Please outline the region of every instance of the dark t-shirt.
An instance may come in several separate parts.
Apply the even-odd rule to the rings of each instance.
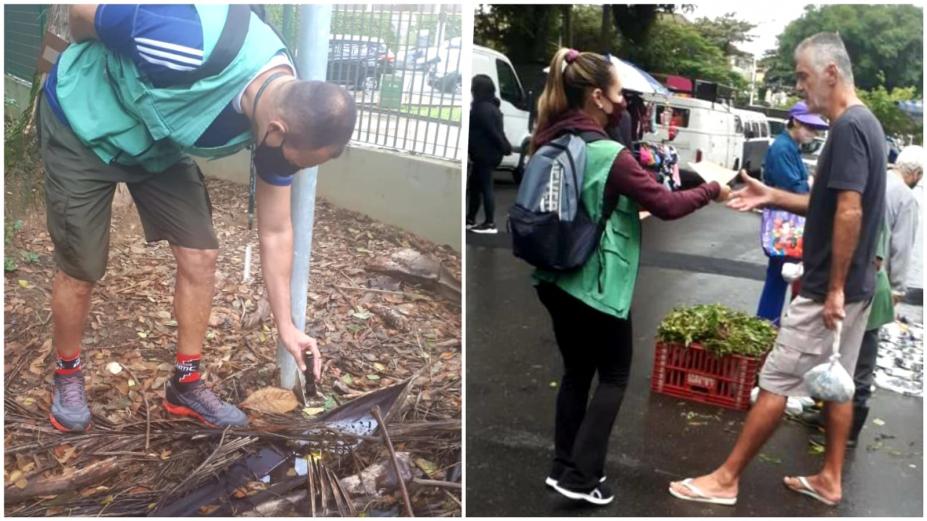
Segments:
[[[849,107],[832,125],[829,136],[820,157],[811,193],[805,228],[803,260],[805,273],[802,281],[801,296],[822,302],[827,295],[832,257],[833,228],[838,196],[840,191],[854,191],[862,194],[862,219],[858,244],[853,256],[844,289],[846,303],[869,300],[873,296],[875,281],[874,255],[880,228],[885,211],[886,171],[885,139],[882,127],[870,110],[863,105]]]

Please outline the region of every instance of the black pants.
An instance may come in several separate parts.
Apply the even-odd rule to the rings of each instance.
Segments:
[[[627,386],[632,356],[633,339],[630,317],[626,320],[602,313],[590,307],[551,284],[542,283],[537,288],[539,298],[551,315],[555,336],[563,359],[564,369],[556,404],[555,455],[551,476],[559,480],[561,486],[576,490],[591,490],[603,475],[610,434]],[[588,397],[592,380],[598,374],[598,385],[590,402]]]
[[[485,222],[490,223],[495,223],[494,216],[493,172],[496,167],[486,164],[471,162],[470,174],[468,179],[467,188],[469,194],[467,214],[466,218],[468,222],[475,222],[478,211],[479,212],[481,197],[484,208]]]
[[[879,328],[867,330],[864,334],[854,373],[855,392],[853,400],[854,410],[854,417],[850,435],[850,439],[857,439],[861,430],[864,425],[869,412],[868,402],[871,396],[871,389],[874,379],[874,371],[876,367],[878,350]]]

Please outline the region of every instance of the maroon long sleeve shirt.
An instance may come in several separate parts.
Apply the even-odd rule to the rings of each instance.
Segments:
[[[688,190],[672,192],[659,183],[653,175],[642,167],[629,150],[622,150],[614,162],[610,171],[605,190],[606,207],[614,207],[620,194],[626,196],[637,202],[641,207],[660,219],[671,220],[683,217],[706,205],[719,196],[720,188],[717,182],[703,184]]]
[[[656,180],[655,176],[640,165],[629,150],[625,149],[620,152],[610,171],[605,190],[605,208],[615,208],[618,197],[622,195],[629,197],[654,216],[664,220],[669,220],[681,218],[708,204],[718,196],[721,189],[719,184],[715,182],[700,185],[692,189],[674,192],[668,190]],[[607,136],[601,126],[589,116],[579,110],[571,110],[543,129],[539,129],[535,134],[535,145],[538,147],[569,131],[582,132],[597,132]]]

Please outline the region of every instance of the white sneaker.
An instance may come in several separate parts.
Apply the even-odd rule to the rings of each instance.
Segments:
[[[469,231],[480,234],[497,234],[498,232],[496,226],[492,223],[484,223],[477,226],[470,228]]]

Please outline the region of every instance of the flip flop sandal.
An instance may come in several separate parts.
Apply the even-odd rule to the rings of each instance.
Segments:
[[[706,494],[699,488],[693,484],[693,478],[687,478],[679,483],[695,495],[691,496],[682,494],[676,491],[671,486],[669,489],[670,494],[679,499],[688,501],[730,506],[736,505],[737,497],[730,498],[718,497],[713,497]]]
[[[801,488],[796,488],[783,481],[786,487],[790,490],[794,492],[806,495],[828,506],[836,506],[838,503],[827,499],[821,495],[811,486],[806,477],[799,476],[801,477],[794,477],[791,479],[797,479],[801,486]]]

